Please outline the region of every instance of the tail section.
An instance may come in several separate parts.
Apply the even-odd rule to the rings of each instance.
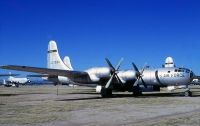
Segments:
[[[57,45],[55,41],[51,40],[49,43],[48,48],[47,63],[47,67],[53,69],[59,69],[66,70],[70,70],[70,68],[69,68],[64,64],[59,55]]]

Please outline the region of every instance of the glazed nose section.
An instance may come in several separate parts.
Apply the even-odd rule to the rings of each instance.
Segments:
[[[192,82],[195,76],[195,75],[191,70],[190,72],[190,76],[189,74],[190,78],[190,82]]]

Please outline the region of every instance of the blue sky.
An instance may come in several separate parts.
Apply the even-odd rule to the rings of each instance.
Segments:
[[[195,73],[200,74],[200,6],[200,2],[192,0],[112,0],[74,0],[0,0],[0,65],[10,64],[17,65],[24,65],[40,67],[46,67],[46,55],[48,42],[53,39],[57,42],[62,59],[67,54],[71,59],[73,67],[77,70],[83,70],[95,66],[106,66],[105,57],[108,57],[116,65],[118,61],[122,56],[124,59],[121,69],[130,69],[133,61],[140,67],[147,63],[151,66],[160,67],[167,56],[172,56],[177,66],[183,66],[191,68]],[[5,73],[5,70],[1,70],[0,73]]]

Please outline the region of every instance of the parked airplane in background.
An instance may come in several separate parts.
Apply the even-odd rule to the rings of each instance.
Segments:
[[[119,71],[121,64],[123,59],[120,60],[116,67],[113,66],[110,61],[106,57],[106,61],[109,67],[97,67],[91,68],[85,71],[79,71],[69,70],[62,61],[59,57],[57,47],[55,42],[51,40],[48,52],[51,56],[47,59],[50,60],[49,68],[42,68],[25,66],[21,66],[11,65],[1,66],[0,68],[7,69],[24,71],[44,74],[48,74],[48,76],[52,76],[54,78],[59,78],[59,76],[65,77],[71,81],[72,81],[78,85],[81,84],[81,85],[96,84],[96,91],[100,93],[102,97],[109,97],[112,95],[112,91],[126,91],[133,92],[134,95],[142,95],[142,90],[140,86],[142,85],[146,88],[151,87],[153,90],[158,91],[160,90],[160,87],[175,86],[185,86],[186,88],[185,92],[185,96],[191,96],[192,94],[188,86],[195,76],[191,70],[186,68],[176,67],[173,62],[173,59],[169,57],[166,60],[165,66],[161,68],[157,68],[153,69],[147,68],[144,65],[143,69],[139,70],[134,63],[132,63],[133,69],[128,70],[124,71]]]
[[[18,78],[13,76],[18,76],[18,74],[13,74],[9,73],[11,74],[1,74],[0,77],[3,77],[8,76],[8,79],[7,80],[3,79],[3,85],[7,87],[16,86],[14,87],[19,87],[20,83],[22,85],[24,85],[31,82],[28,78]]]
[[[47,68],[50,69],[54,69],[69,70],[69,71],[74,69],[73,68],[70,61],[69,57],[67,56],[64,57],[63,61],[61,60],[58,50],[57,45],[55,41],[50,41],[48,46],[47,59]],[[64,76],[60,76],[48,74],[44,74],[42,75],[27,75],[27,77],[42,77],[43,80],[51,81],[54,82],[55,85],[60,84],[68,85],[73,83],[69,78]]]

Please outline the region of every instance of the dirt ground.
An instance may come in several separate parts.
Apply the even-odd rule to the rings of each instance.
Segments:
[[[185,97],[180,93],[170,93],[166,91],[162,91],[161,93],[146,93],[142,96],[134,97],[129,93],[125,92],[119,93],[114,93],[113,98],[101,98],[99,94],[97,94],[93,88],[79,87],[74,88],[65,86],[58,86],[58,96],[57,93],[57,87],[49,85],[44,86],[22,86],[18,88],[12,87],[6,87],[0,86],[0,126],[20,126],[24,125],[29,126],[95,126],[106,126],[110,125],[117,126],[200,126],[200,86],[193,86],[192,89],[194,96],[192,97]]]

